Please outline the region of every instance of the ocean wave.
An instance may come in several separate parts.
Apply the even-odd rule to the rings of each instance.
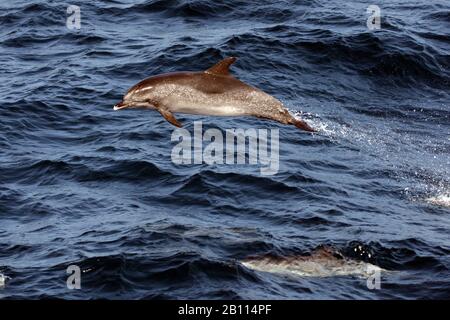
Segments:
[[[258,50],[270,49],[287,52],[293,57],[301,56],[303,60],[322,65],[331,63],[343,70],[351,69],[362,75],[373,77],[393,78],[399,86],[402,83],[395,78],[407,80],[411,83],[419,81],[430,81],[439,86],[448,86],[450,79],[450,74],[446,71],[450,65],[450,55],[436,52],[433,47],[427,47],[422,43],[408,36],[387,33],[379,35],[367,32],[348,35],[341,35],[337,33],[333,33],[326,29],[302,29],[289,27],[285,25],[267,28],[256,34],[251,32],[232,36],[225,41],[222,47],[228,50],[237,50],[252,47]],[[300,70],[302,63],[290,67]]]
[[[21,169],[17,170],[12,167],[8,168],[0,168],[0,171],[4,178],[4,182],[10,181],[19,182],[27,184],[35,184],[38,180],[40,185],[56,184],[61,179],[73,179],[81,182],[96,181],[115,181],[113,180],[129,181],[147,179],[165,179],[173,176],[173,174],[159,168],[154,164],[146,161],[120,160],[113,161],[106,159],[95,169],[80,163],[81,157],[77,162],[75,157],[71,162],[59,160],[41,160],[33,162],[23,163]]]

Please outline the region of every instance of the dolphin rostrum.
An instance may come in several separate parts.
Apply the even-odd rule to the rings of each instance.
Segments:
[[[181,113],[220,116],[254,116],[260,118],[274,120],[284,124],[291,124],[303,130],[312,132],[316,131],[306,123],[293,117],[280,101],[270,95],[235,78],[229,72],[230,65],[236,61],[236,57],[228,57],[205,71],[197,72],[178,72],[154,76],[141,81],[128,90],[122,101],[114,106],[114,110],[119,110],[127,108],[137,108],[156,109],[169,122],[178,127],[182,126],[172,113]]]

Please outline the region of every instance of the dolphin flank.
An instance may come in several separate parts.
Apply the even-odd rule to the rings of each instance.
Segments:
[[[252,116],[260,118],[274,120],[284,124],[294,125],[304,131],[315,132],[307,123],[292,116],[280,101],[270,95],[235,78],[229,72],[230,65],[236,61],[236,57],[228,57],[205,71],[197,72],[179,72],[159,75],[148,78],[133,86],[125,95],[122,101],[114,106],[114,111],[129,108],[155,109],[169,122],[178,127],[182,126],[172,113],[180,113],[219,116]]]

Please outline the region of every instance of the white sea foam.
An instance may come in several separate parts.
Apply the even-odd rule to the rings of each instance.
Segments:
[[[447,194],[443,194],[435,196],[430,197],[425,199],[425,201],[429,203],[434,205],[446,207],[450,207],[450,195],[448,192]]]
[[[448,169],[449,163],[446,153],[440,152],[442,141],[402,132],[395,130],[395,123],[388,123],[370,126],[344,125],[322,118],[317,115],[289,109],[294,117],[304,119],[321,134],[331,139],[349,143],[360,149],[362,154],[374,156],[384,163],[394,175],[397,181],[405,183],[408,187],[404,188],[403,194],[411,201],[418,202],[426,202],[432,205],[450,207],[450,201]]]
[[[329,137],[334,138],[345,136],[350,132],[348,127],[344,126],[340,126],[327,120],[321,119],[318,115],[310,113],[298,111],[296,110],[288,109],[289,111],[296,119],[305,121],[319,133]]]

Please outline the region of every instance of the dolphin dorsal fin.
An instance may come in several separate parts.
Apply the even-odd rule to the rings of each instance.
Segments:
[[[226,76],[230,75],[229,70],[230,66],[238,59],[235,57],[228,57],[224,59],[217,63],[213,66],[205,71],[207,73],[217,75]]]

